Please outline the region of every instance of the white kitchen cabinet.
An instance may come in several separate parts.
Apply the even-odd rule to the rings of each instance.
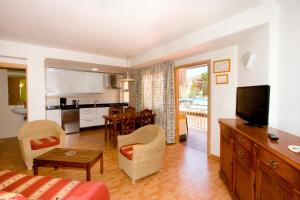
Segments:
[[[57,94],[62,93],[103,93],[103,73],[87,72],[73,70],[61,69],[52,68],[48,68],[46,74],[47,78],[46,76],[47,93],[53,93]]]
[[[96,73],[95,76],[95,85],[96,83],[95,89],[95,93],[103,93],[104,91],[104,85],[103,74],[101,73]]]
[[[83,128],[96,126],[96,118],[92,118],[94,119],[80,119],[80,128]]]
[[[103,117],[103,115],[108,115],[109,107],[100,107],[96,108],[97,110],[97,124],[98,126],[103,125],[105,125],[105,121]]]
[[[80,119],[92,119],[96,118],[96,109],[95,107],[93,108],[80,108]]]
[[[85,72],[84,75],[84,87],[85,93],[103,93],[103,74],[99,73]]]
[[[81,108],[80,111],[80,128],[90,127],[98,125],[97,124],[97,119],[96,115],[97,111],[96,108]]]
[[[84,83],[84,78],[82,74],[83,72],[72,70],[65,70],[64,75],[65,73],[65,80],[64,80],[67,84],[67,91],[64,93],[84,93],[84,88],[83,81]]]
[[[46,119],[49,120],[53,121],[60,125],[60,127],[62,123],[61,116],[61,111],[60,109],[57,109],[53,110],[47,110],[46,113]]]
[[[105,123],[105,119],[104,121],[103,115],[108,115],[108,112],[109,108],[107,107],[96,107],[94,108],[81,108],[80,111],[80,128],[81,128],[104,125]]]
[[[60,78],[58,73],[56,69],[54,69],[50,68],[52,69],[47,69],[46,76],[46,80],[47,92],[50,93],[57,93],[61,92],[59,90],[59,78]]]
[[[71,75],[67,72],[71,70],[67,70],[52,68],[48,68],[46,74],[46,78],[47,92],[50,93],[68,93],[70,89],[70,80],[69,80]]]

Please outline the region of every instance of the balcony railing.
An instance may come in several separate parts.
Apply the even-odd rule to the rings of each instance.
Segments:
[[[185,108],[179,110],[180,114],[186,115],[187,123],[188,127],[200,129],[205,130],[207,130],[207,109],[197,108]]]

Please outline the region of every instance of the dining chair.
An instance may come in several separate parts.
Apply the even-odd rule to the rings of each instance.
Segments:
[[[152,110],[146,109],[140,112],[140,127],[144,126],[155,123],[153,121],[153,119]]]
[[[132,111],[135,112],[135,107],[128,107],[124,109],[124,112],[128,111]]]
[[[134,131],[135,131],[135,111],[131,110],[129,110],[124,112],[123,112],[122,116],[121,125],[121,135],[125,135],[130,133]]]
[[[113,138],[114,145],[116,143],[115,139],[117,135],[117,132],[120,131],[120,124],[119,124],[123,110],[123,108],[121,107],[114,106],[109,108],[109,119],[107,129],[108,127],[108,137],[109,139]]]
[[[109,110],[109,115],[116,114],[121,114],[123,112],[123,108],[122,107],[118,107],[114,106],[116,107],[110,107]]]
[[[122,114],[118,113],[113,113],[109,115],[109,119],[107,129],[108,127],[108,139],[111,140],[111,139],[113,140],[113,144],[116,145],[116,141],[117,135],[119,135],[121,132],[121,128],[120,128],[121,126],[120,121],[121,123]]]

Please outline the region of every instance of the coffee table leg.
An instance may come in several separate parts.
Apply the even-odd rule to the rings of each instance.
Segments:
[[[103,152],[100,158],[100,174],[103,174]]]
[[[90,168],[88,165],[86,168],[86,180],[89,181],[90,181]]]
[[[38,166],[37,161],[34,160],[33,165],[33,167],[34,175],[38,175]]]

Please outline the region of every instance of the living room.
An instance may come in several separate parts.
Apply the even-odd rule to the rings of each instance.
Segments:
[[[103,174],[99,173],[100,158],[91,169],[90,180],[104,183],[108,189],[110,199],[230,199],[230,192],[219,177],[220,163],[220,118],[236,118],[236,103],[237,87],[245,86],[270,85],[269,126],[273,127],[299,137],[300,133],[299,118],[300,113],[298,104],[300,91],[297,87],[299,70],[296,64],[299,56],[298,37],[300,31],[297,23],[299,4],[298,0],[278,1],[241,1],[230,0],[222,2],[214,1],[184,2],[155,1],[151,3],[142,1],[126,2],[114,1],[109,3],[95,0],[84,4],[79,2],[59,1],[55,3],[50,1],[43,2],[1,1],[0,6],[0,68],[21,68],[26,69],[27,92],[26,117],[24,124],[39,120],[47,119],[47,106],[56,106],[60,104],[59,99],[65,96],[71,106],[73,99],[79,100],[79,106],[89,105],[88,109],[104,107],[108,104],[125,102],[124,106],[135,107],[137,113],[153,104],[154,122],[164,128],[167,143],[165,149],[164,161],[159,172],[132,182],[131,177],[118,167],[117,135],[106,138],[103,113],[94,119],[99,123],[96,128],[80,127],[80,134],[69,134],[64,137],[65,147],[77,149],[99,149],[103,151]],[[177,144],[176,112],[172,97],[163,90],[159,93],[154,89],[163,87],[161,81],[170,80],[175,68],[207,60],[211,68],[209,75],[210,83],[209,125],[208,132],[210,138],[208,154],[193,151],[187,146]],[[125,74],[129,71],[129,89],[103,88],[101,93],[89,94],[85,91],[64,96],[58,95],[48,95],[47,71],[50,68],[92,73]],[[6,129],[0,129],[1,153],[1,170],[9,170],[33,176],[33,170],[27,170],[20,151],[17,136],[20,127],[13,126],[8,134]],[[76,181],[86,181],[85,170],[39,167],[39,175],[48,176]],[[214,72],[215,61],[230,60],[230,70],[219,74]],[[140,88],[139,84],[145,88],[150,88],[140,79],[148,74],[158,82],[148,93]],[[217,76],[226,73],[227,84],[218,84]],[[167,78],[158,79],[156,73],[161,68]],[[158,106],[157,100],[169,104]],[[175,192],[170,192],[173,188],[177,187],[183,187]],[[124,101],[124,94],[129,91],[129,96]],[[171,85],[166,91],[173,91]],[[295,154],[295,158],[299,160],[299,154]],[[136,91],[144,91],[143,95]],[[155,94],[163,94],[157,98]],[[4,123],[4,115],[0,123]],[[300,145],[296,142],[290,145]],[[294,167],[300,166],[298,162]],[[143,104],[139,103],[143,98]]]

